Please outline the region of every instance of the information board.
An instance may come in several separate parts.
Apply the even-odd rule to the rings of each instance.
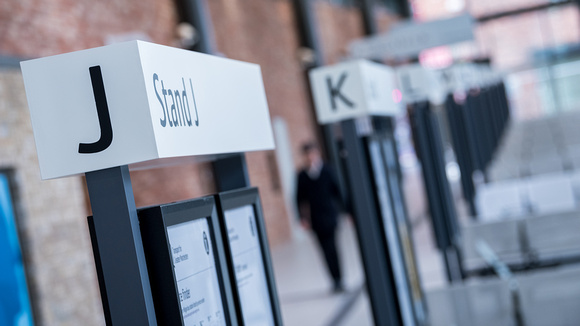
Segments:
[[[228,231],[228,238],[236,276],[237,287],[244,319],[244,323],[248,325],[274,325],[274,322],[263,259],[263,255],[260,245],[257,233],[255,216],[253,207],[248,205],[239,208],[228,210],[224,212],[226,224]]]
[[[278,304],[277,296],[266,235],[257,188],[248,188],[219,194],[221,224],[224,229],[223,234],[227,236],[228,260],[230,268],[231,279],[235,279],[236,286],[234,290],[237,300],[240,317],[244,325],[261,326],[274,326],[282,324]]]
[[[167,231],[172,257],[174,271],[184,325],[189,326],[202,325],[204,321],[211,325],[225,325],[222,302],[218,280],[218,276],[215,262],[214,253],[211,247],[212,240],[207,219],[204,218],[183,223],[168,227]]]
[[[139,218],[158,325],[209,326],[237,325],[237,320],[225,254],[214,197],[207,197],[187,201],[162,205],[139,210]]]
[[[397,228],[397,224],[387,182],[387,173],[381,149],[381,145],[378,140],[369,138],[367,142],[368,146],[368,152],[373,174],[373,178],[376,189],[376,197],[382,218],[382,223],[391,265],[397,292],[398,300],[403,322],[405,326],[415,326],[415,321],[412,300],[409,288],[409,282],[401,245]]]

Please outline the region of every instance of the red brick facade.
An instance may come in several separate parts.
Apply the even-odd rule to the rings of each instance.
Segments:
[[[31,285],[40,314],[39,325],[96,325],[103,324],[91,251],[84,216],[88,211],[80,177],[40,183],[35,152],[21,79],[17,71],[7,73],[0,69],[0,112],[11,117],[0,116],[0,128],[8,127],[18,131],[4,136],[0,132],[0,168],[14,167],[21,186],[24,213],[20,222],[27,265],[32,276]],[[178,45],[175,35],[177,16],[174,0],[104,0],[100,1],[80,0],[1,0],[0,5],[0,54],[29,58],[51,55],[105,45],[111,37],[138,32],[158,44]],[[282,117],[288,126],[294,168],[300,167],[300,144],[317,137],[316,123],[311,106],[305,72],[298,57],[299,41],[291,0],[207,0],[218,51],[229,58],[257,63],[261,66],[271,117]],[[511,67],[526,61],[532,49],[577,41],[580,37],[578,10],[571,5],[545,12],[529,14],[485,24],[477,29],[478,54],[491,55],[497,67]],[[215,193],[215,184],[211,164],[206,162],[131,172],[137,206],[143,206],[192,198]],[[280,183],[275,151],[265,151],[246,154],[251,183],[260,189],[270,241],[276,245],[289,239],[291,218]],[[344,59],[349,41],[364,36],[362,18],[357,8],[337,6],[330,1],[312,0],[325,61],[330,64]],[[465,4],[476,16],[536,3],[543,0],[502,0],[484,1],[470,0]],[[414,0],[415,11],[424,19],[433,19],[451,15],[446,10],[447,0]],[[397,20],[396,16],[382,9],[376,9],[378,29],[385,32]],[[546,22],[553,28],[550,35],[539,28]]]
[[[173,43],[176,20],[175,6],[173,0],[141,0],[137,2],[128,0],[107,0],[101,1],[79,0],[54,0],[38,1],[24,0],[20,1],[12,0],[5,0],[0,2],[0,53],[4,55],[12,55],[26,57],[40,57],[100,46],[104,45],[107,37],[112,35],[133,32],[140,32],[149,36],[153,42],[170,45]]]
[[[24,57],[37,57],[57,54],[104,45],[110,37],[130,33],[140,33],[161,44],[176,45],[175,30],[177,15],[174,2],[169,0],[119,1],[78,1],[55,0],[41,2],[19,1],[3,1],[0,6],[0,54]],[[301,143],[316,138],[316,122],[310,105],[305,73],[298,59],[299,42],[291,1],[253,0],[239,1],[213,0],[207,2],[214,28],[218,51],[229,58],[257,63],[261,66],[270,109],[271,117],[282,117],[289,127],[295,167],[301,165],[299,149]],[[210,163],[174,167],[132,172],[132,176],[137,206],[143,206],[185,199],[213,193],[215,189]],[[337,6],[319,0],[314,6],[326,63],[336,63],[345,57],[348,41],[363,36],[361,16],[358,9]],[[264,209],[271,241],[277,243],[287,240],[289,236],[288,217],[281,191],[277,186],[274,153],[247,153],[248,167],[252,184],[264,189],[262,193]],[[383,10],[378,10],[377,19],[381,30],[385,30],[396,17]]]
[[[17,69],[0,70],[0,128],[20,131],[0,134],[0,168],[13,168],[20,183],[23,212],[19,222],[25,259],[30,276],[30,287],[34,296],[33,305],[38,311],[37,325],[99,325],[103,323],[95,271],[85,217],[90,211],[84,191],[82,178],[70,178],[52,181],[40,181],[35,150],[21,77]],[[178,14],[173,0],[112,0],[100,1],[78,0],[0,0],[0,55],[32,58],[58,54],[104,45],[114,37],[135,34],[142,35],[156,43],[177,46],[175,34]],[[310,101],[306,75],[298,56],[299,40],[291,0],[207,0],[218,51],[229,58],[257,63],[261,66],[271,117],[284,119],[288,129],[294,168],[301,165],[300,144],[316,138],[317,128]],[[216,189],[211,164],[206,162],[131,172],[136,204],[142,206],[187,199],[214,193]],[[273,150],[246,154],[251,183],[260,189],[270,241],[274,245],[290,238],[289,213],[279,176],[277,157]],[[314,6],[325,59],[329,63],[339,62],[345,55],[348,41],[363,35],[359,9],[342,7],[316,0]],[[385,30],[395,20],[394,16],[380,9],[376,16],[381,30]],[[8,114],[15,119],[5,119]]]
[[[478,24],[475,30],[476,46],[471,52],[475,57],[489,56],[494,66],[502,70],[515,69],[531,64],[533,51],[541,49],[580,41],[580,18],[577,4],[554,7],[548,10],[544,10],[506,17]],[[465,0],[463,8],[476,18],[488,15],[548,3],[544,0],[493,0],[489,1]],[[412,0],[416,17],[422,21],[440,19],[460,14],[460,12],[450,12],[447,3],[460,0]]]

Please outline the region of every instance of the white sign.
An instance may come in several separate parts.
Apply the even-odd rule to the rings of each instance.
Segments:
[[[207,325],[226,325],[223,313],[223,306],[212,244],[211,236],[207,219],[203,218],[171,226],[167,228],[168,239],[170,244],[175,276],[184,326],[196,326],[201,321],[207,321]]]
[[[440,73],[445,81],[450,92],[459,91],[467,91],[473,88],[489,87],[498,83],[502,80],[501,74],[492,70],[489,65],[481,64],[472,64],[468,63],[466,64],[457,64],[441,71]]]
[[[402,93],[402,101],[408,104],[423,101],[429,101],[435,104],[441,104],[445,100],[447,95],[459,92],[466,92],[474,88],[486,87],[497,84],[501,81],[501,75],[491,70],[490,66],[468,63],[464,63],[451,66],[444,69],[433,69],[425,68],[419,64],[415,64],[400,66],[396,68],[398,86]]]
[[[260,68],[256,65],[140,41],[133,41],[23,62],[21,64],[43,180],[155,159],[272,149],[274,145],[268,109]]]
[[[394,72],[390,67],[364,60],[357,60],[314,69],[310,73],[310,78],[312,91],[319,123],[324,124],[371,115],[389,116],[401,114],[402,108],[394,99],[393,92],[397,91],[394,86],[395,76]]]
[[[430,101],[433,103],[442,103],[444,100],[446,95],[445,86],[441,81],[438,74],[433,70],[424,68],[419,63],[397,67],[397,81],[402,93],[402,99],[405,104],[424,101]]]
[[[474,27],[474,18],[467,14],[449,19],[433,21],[424,23],[406,23],[392,29],[388,33],[365,38],[354,41],[349,44],[349,50],[352,57],[357,58],[377,59],[394,58],[403,58],[416,56],[423,50],[439,46],[472,40],[474,39],[473,29]]]
[[[243,318],[245,325],[273,326],[275,325],[266,275],[263,258],[264,259],[260,244],[256,223],[256,217],[254,213],[254,207],[250,205],[245,206],[225,211],[225,217],[232,257],[235,269],[237,289],[239,294]]]

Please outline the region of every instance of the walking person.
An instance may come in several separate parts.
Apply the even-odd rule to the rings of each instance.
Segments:
[[[305,143],[302,148],[305,166],[298,174],[296,200],[302,226],[313,231],[317,239],[325,260],[329,274],[332,278],[334,293],[344,292],[338,251],[336,245],[336,232],[338,224],[339,206],[342,202],[340,190],[335,176],[330,166],[323,162],[320,152],[315,143]]]

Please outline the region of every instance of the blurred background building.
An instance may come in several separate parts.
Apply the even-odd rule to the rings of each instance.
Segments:
[[[470,13],[477,21],[474,41],[424,51],[416,60],[426,66],[441,68],[456,62],[485,60],[504,74],[513,116],[519,121],[578,109],[580,105],[580,20],[577,2],[568,0],[499,0],[487,1],[465,0],[252,0],[123,0],[93,1],[46,0],[42,1],[4,0],[0,2],[0,175],[5,176],[9,186],[5,187],[13,213],[5,219],[12,219],[19,241],[33,315],[37,325],[103,325],[103,317],[90,241],[85,217],[91,213],[85,184],[82,176],[41,182],[19,61],[85,49],[128,40],[139,39],[176,47],[194,48],[201,32],[190,27],[186,9],[194,2],[200,3],[214,53],[229,58],[256,63],[261,66],[277,147],[274,151],[248,153],[245,157],[251,183],[260,189],[269,239],[274,248],[276,268],[282,293],[299,286],[300,275],[293,262],[306,264],[314,254],[302,254],[302,249],[314,251],[297,225],[293,201],[296,171],[301,165],[300,146],[306,141],[315,140],[324,145],[323,130],[316,124],[306,72],[314,65],[338,63],[348,57],[347,44],[369,33],[369,20],[377,27],[374,33],[383,33],[404,20],[428,21]],[[172,165],[149,170],[134,169],[131,174],[137,207],[182,200],[214,193],[218,190],[212,162],[193,162],[187,165]],[[411,219],[415,222],[425,218],[426,207],[421,182],[415,171],[404,177]],[[422,272],[442,269],[439,261],[428,254],[434,248],[427,228],[416,228],[418,254]],[[315,33],[318,37],[321,57],[305,45],[303,16],[298,8],[301,2],[308,2]],[[355,287],[362,276],[352,234],[348,226],[344,235],[347,259],[355,262],[349,275],[356,280],[347,285]],[[409,132],[403,128],[396,133],[401,139],[401,162],[413,172],[414,162]],[[292,317],[301,313],[301,296],[289,296],[284,313]],[[332,319],[332,311],[343,304],[335,298],[324,298],[321,308],[330,310],[327,320]],[[438,284],[445,282],[424,277],[424,282]],[[358,325],[356,321],[345,319],[345,324]],[[364,14],[369,7],[372,15]]]

